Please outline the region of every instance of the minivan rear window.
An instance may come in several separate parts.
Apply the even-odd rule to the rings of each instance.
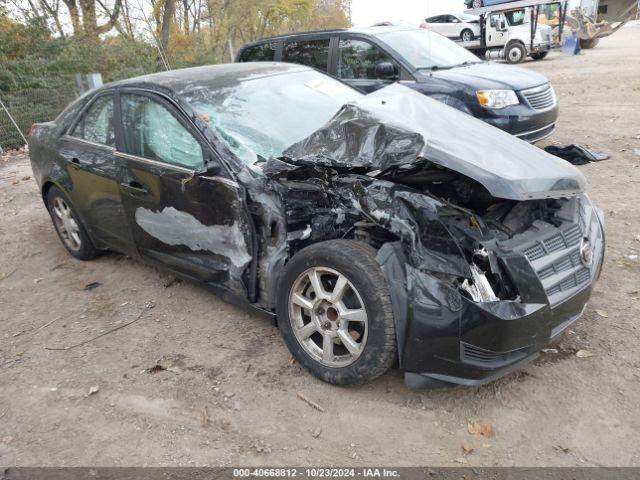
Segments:
[[[328,39],[293,41],[285,43],[282,54],[282,61],[284,62],[301,64],[315,68],[323,71],[327,71],[327,66],[329,51],[329,44],[330,40]]]

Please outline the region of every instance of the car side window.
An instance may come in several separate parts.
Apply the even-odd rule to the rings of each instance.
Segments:
[[[273,61],[275,57],[276,45],[275,43],[267,43],[249,47],[244,50],[243,51],[240,56],[239,61],[243,62],[266,61]]]
[[[502,15],[498,14],[492,14],[490,17],[490,26],[494,28],[497,28],[499,24],[500,16]]]
[[[440,23],[441,16],[437,16],[435,17],[431,17],[426,19],[425,22],[428,23]]]
[[[330,39],[324,39],[301,41],[291,41],[284,44],[282,55],[282,62],[296,63],[312,67],[323,71],[327,71],[327,65],[329,53],[329,47]]]
[[[125,153],[153,160],[164,162],[168,164],[191,169],[198,169],[204,166],[202,148],[197,140],[178,120],[165,106],[149,97],[135,94],[121,94],[122,123],[124,132]]]
[[[71,132],[71,136],[107,146],[115,147],[115,139],[113,119],[113,95],[103,95],[96,99],[84,113],[82,117]]]
[[[383,62],[391,62],[390,58],[369,42],[351,39],[340,39],[339,43],[337,69],[337,77],[343,79],[378,79],[375,70],[376,64]]]

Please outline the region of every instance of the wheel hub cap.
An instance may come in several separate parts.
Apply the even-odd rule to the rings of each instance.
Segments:
[[[335,270],[323,267],[315,267],[306,271],[297,278],[290,292],[289,309],[291,324],[296,338],[307,354],[324,365],[332,367],[343,367],[351,364],[360,356],[366,342],[368,330],[367,313],[360,295],[352,284],[346,277]]]
[[[53,215],[54,223],[63,241],[68,248],[75,251],[80,250],[81,246],[80,230],[77,222],[70,208],[62,198],[57,197],[53,204]]]

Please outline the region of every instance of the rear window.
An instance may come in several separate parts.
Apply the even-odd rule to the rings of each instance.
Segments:
[[[284,62],[301,64],[315,68],[323,71],[327,71],[327,66],[329,50],[329,45],[330,39],[326,39],[286,42],[283,48],[282,61]]]
[[[241,52],[239,59],[240,62],[249,62],[270,61],[274,61],[276,48],[276,43],[266,43],[262,44],[248,47]]]

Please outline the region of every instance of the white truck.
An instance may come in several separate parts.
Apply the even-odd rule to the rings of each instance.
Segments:
[[[465,13],[479,16],[481,32],[477,42],[465,42],[463,46],[488,59],[503,59],[510,63],[519,63],[529,56],[535,60],[543,59],[554,46],[554,37],[553,28],[547,25],[538,24],[539,5],[557,4],[560,12],[560,26],[564,25],[564,19],[566,15],[567,0],[524,0],[494,5],[466,11]]]

